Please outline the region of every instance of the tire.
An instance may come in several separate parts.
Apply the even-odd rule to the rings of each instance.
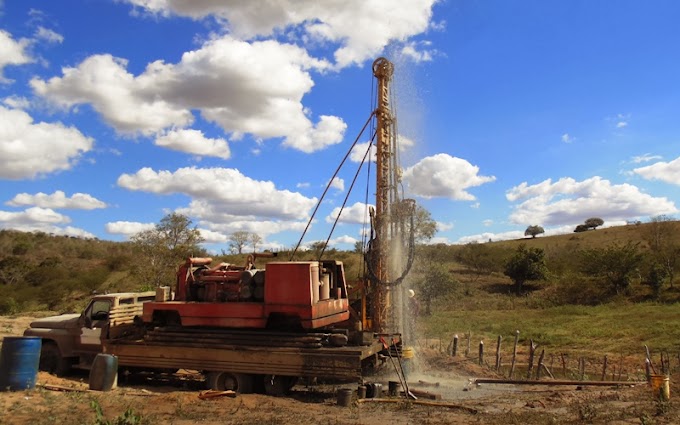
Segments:
[[[49,341],[43,341],[42,345],[39,365],[39,369],[58,376],[64,376],[68,374],[71,369],[71,363],[69,359],[62,357],[60,350],[56,343]]]
[[[264,375],[263,379],[264,383],[264,388],[265,394],[272,396],[282,396],[287,394],[297,382],[298,379],[295,377],[284,376],[278,375]]]
[[[248,394],[253,392],[254,381],[252,375],[238,373],[222,372],[209,372],[206,377],[206,384],[209,389],[221,391],[231,390],[241,394]]]

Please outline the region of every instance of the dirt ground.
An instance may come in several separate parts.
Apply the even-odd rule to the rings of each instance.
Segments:
[[[415,402],[387,395],[388,381],[397,379],[394,372],[371,378],[366,381],[383,383],[383,398],[377,399],[353,400],[349,407],[338,405],[336,393],[339,388],[357,388],[357,383],[307,385],[299,382],[287,397],[275,397],[253,394],[207,399],[198,398],[204,386],[200,374],[184,371],[178,374],[152,377],[136,376],[120,376],[117,389],[107,392],[89,391],[88,373],[77,373],[64,379],[42,372],[38,373],[36,389],[0,393],[0,424],[266,424],[326,424],[330,425],[387,423],[396,424],[680,424],[680,403],[673,398],[680,390],[671,376],[671,401],[658,401],[648,385],[609,387],[581,386],[538,386],[489,384],[473,385],[471,379],[494,376],[492,372],[464,359],[453,359],[423,349],[418,355],[417,368],[409,377],[409,388],[441,397],[436,400],[421,396]],[[20,335],[31,319],[27,317],[9,318],[0,316],[0,336]]]

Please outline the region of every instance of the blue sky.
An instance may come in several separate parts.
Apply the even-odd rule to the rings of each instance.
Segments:
[[[324,188],[370,114],[373,102],[371,63],[381,55],[395,63],[394,89],[405,193],[431,212],[440,229],[432,242],[455,243],[519,238],[529,225],[542,225],[548,234],[566,233],[591,216],[601,217],[611,226],[662,214],[676,216],[680,199],[680,30],[680,3],[673,1],[512,1],[396,0],[290,1],[72,0],[68,1],[0,1],[0,228],[122,240],[151,227],[171,211],[187,214],[201,231],[210,251],[228,250],[228,235],[241,230],[262,236],[261,248],[285,249],[296,244]],[[358,164],[354,154],[323,201],[304,243],[327,239],[334,212],[343,202]],[[335,247],[350,250],[361,235],[367,179],[364,175],[353,192],[331,239]]]

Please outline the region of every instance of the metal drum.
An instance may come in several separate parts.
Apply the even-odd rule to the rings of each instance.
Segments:
[[[117,357],[113,355],[100,353],[95,357],[89,376],[89,387],[91,390],[102,391],[108,391],[117,387],[118,361]]]
[[[2,348],[0,356],[0,391],[8,390],[13,391],[31,389],[35,387],[36,379],[39,366],[42,341],[40,337],[5,337],[2,344]]]

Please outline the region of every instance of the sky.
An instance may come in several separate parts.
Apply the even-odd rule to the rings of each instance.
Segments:
[[[589,217],[601,217],[609,227],[662,215],[676,217],[680,201],[680,2],[673,0],[633,1],[575,0],[199,0],[0,0],[0,228],[118,241],[152,228],[171,212],[186,215],[201,232],[206,250],[229,252],[229,235],[241,230],[261,236],[260,249],[289,249],[297,244],[318,204],[322,200],[302,244],[327,240],[338,249],[352,250],[365,231],[366,204],[375,203],[369,166],[364,166],[351,192],[352,183],[370,138],[360,132],[375,104],[371,63],[383,55],[395,64],[392,108],[396,117],[404,194],[429,211],[439,228],[431,243],[459,244],[521,238],[529,225],[542,225],[546,235],[568,233]],[[331,178],[356,139],[358,143],[336,177]],[[338,209],[346,202],[338,223],[330,234]]]

